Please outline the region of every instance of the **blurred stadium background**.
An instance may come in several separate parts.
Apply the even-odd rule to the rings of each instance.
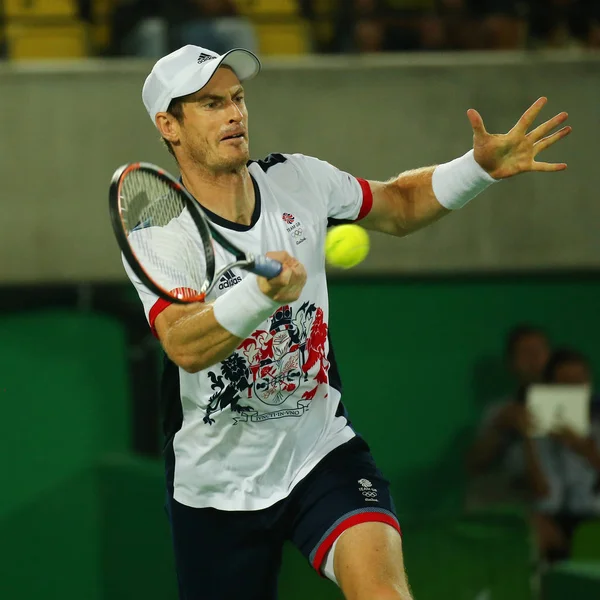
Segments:
[[[253,157],[275,152],[313,154],[365,179],[387,178],[404,169],[451,160],[471,147],[471,134],[465,111],[472,106],[480,110],[490,131],[504,132],[540,94],[551,99],[545,116],[567,109],[575,135],[548,153],[548,160],[566,160],[570,170],[555,176],[527,176],[498,185],[458,214],[402,241],[374,236],[370,259],[350,272],[331,272],[332,334],[345,387],[345,398],[356,428],[370,441],[376,459],[391,480],[404,532],[406,560],[416,600],[534,600],[600,598],[600,534],[592,523],[577,533],[571,559],[539,571],[531,529],[523,508],[505,506],[467,512],[465,456],[487,402],[511,390],[502,356],[505,333],[518,322],[532,322],[547,331],[554,342],[575,347],[589,357],[597,380],[600,375],[600,253],[597,150],[600,131],[600,2],[579,0],[526,1],[400,0],[386,2],[318,0],[164,0],[3,0],[0,21],[0,167],[3,214],[0,223],[0,393],[2,400],[0,524],[0,599],[168,600],[177,597],[163,495],[157,401],[161,354],[145,323],[140,303],[124,275],[108,221],[107,185],[114,168],[125,162],[144,159],[174,169],[143,109],[140,88],[156,57],[186,42],[222,49],[251,45],[265,62],[262,76],[247,85]],[[282,600],[340,598],[334,586],[314,576],[292,548],[287,551],[281,581]]]

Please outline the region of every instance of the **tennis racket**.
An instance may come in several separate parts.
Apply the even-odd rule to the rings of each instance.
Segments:
[[[112,226],[120,248],[130,268],[149,290],[167,301],[181,304],[203,301],[222,275],[231,268],[238,267],[269,279],[281,273],[282,265],[278,261],[244,252],[225,238],[210,222],[197,202],[179,181],[168,173],[153,164],[140,162],[123,165],[113,175],[109,191],[109,207]],[[231,261],[215,274],[215,253],[213,242],[217,243],[231,255]]]

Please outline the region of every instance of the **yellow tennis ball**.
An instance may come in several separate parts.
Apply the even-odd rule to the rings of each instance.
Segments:
[[[369,237],[365,229],[355,224],[345,224],[334,227],[328,231],[326,238],[325,249],[326,260],[330,265],[346,269],[353,267],[363,261],[366,257],[369,251],[370,243]]]

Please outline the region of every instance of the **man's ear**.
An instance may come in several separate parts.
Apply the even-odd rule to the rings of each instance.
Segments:
[[[158,112],[155,118],[155,122],[159,132],[163,138],[172,143],[176,143],[179,141],[180,131],[180,124],[174,116],[167,112]]]

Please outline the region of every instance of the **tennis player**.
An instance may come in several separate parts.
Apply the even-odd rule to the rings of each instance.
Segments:
[[[230,268],[204,304],[175,305],[155,297],[128,271],[143,303],[150,326],[160,340],[167,356],[162,386],[168,506],[181,599],[190,600],[269,600],[277,597],[277,579],[284,541],[290,540],[320,574],[337,583],[348,600],[407,600],[412,597],[404,570],[400,527],[387,481],[377,467],[364,440],[355,433],[341,401],[342,387],[328,333],[329,312],[324,261],[324,241],[328,224],[358,220],[365,228],[402,237],[460,208],[496,181],[529,171],[552,172],[565,169],[567,165],[536,162],[536,156],[571,132],[569,126],[551,133],[568,118],[564,112],[527,133],[547,100],[541,97],[505,136],[487,134],[481,117],[474,109],[467,112],[474,134],[474,149],[449,163],[406,172],[386,182],[366,181],[341,171],[326,162],[299,154],[272,154],[264,160],[249,159],[248,116],[242,82],[260,73],[259,59],[241,48],[222,55],[190,44],[157,61],[146,81],[142,93],[148,114],[179,165],[182,181],[215,225],[236,245],[256,254],[266,254],[284,263],[282,273],[271,281]],[[232,258],[217,252],[217,270]]]

